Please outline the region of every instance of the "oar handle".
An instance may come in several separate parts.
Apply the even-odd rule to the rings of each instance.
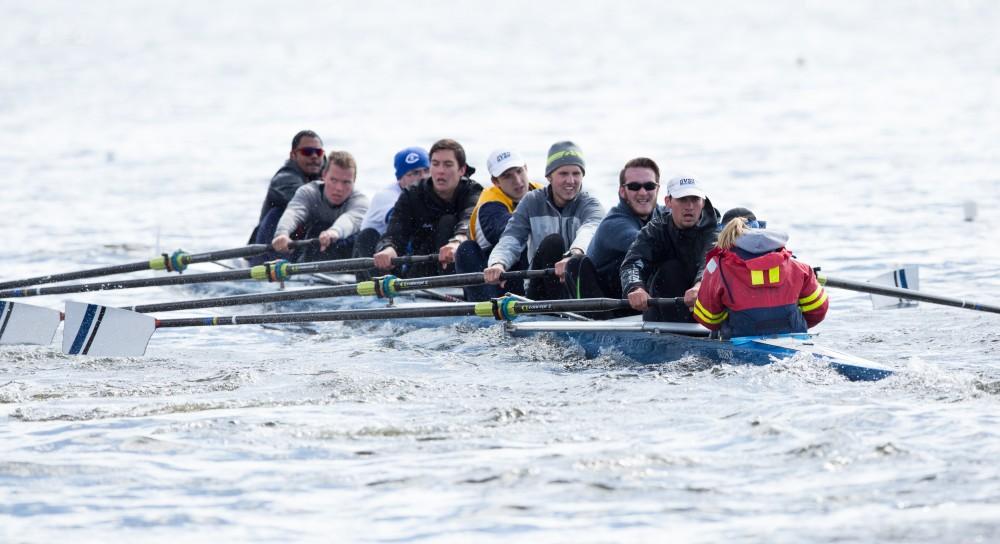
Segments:
[[[469,287],[485,284],[483,272],[473,272],[468,273],[405,279],[390,275],[373,278],[367,287],[359,283],[359,291],[364,295],[371,295],[386,298],[390,298],[401,292],[424,289],[446,287]],[[522,270],[505,272],[501,274],[501,280],[531,279],[555,276],[555,269],[544,269],[542,270]]]
[[[291,265],[288,270],[288,275],[331,272],[349,272],[365,270],[374,268],[374,259],[370,257],[311,262]],[[435,253],[434,255],[408,256],[397,257],[392,259],[392,265],[428,263],[437,261],[438,257]]]
[[[391,260],[392,264],[396,265],[407,264],[417,264],[437,262],[439,258],[437,254],[429,254],[427,255],[423,255],[413,256],[409,255],[396,257]]]
[[[296,240],[291,241],[288,245],[290,249],[304,249],[312,247],[313,248],[319,248],[320,243],[318,238],[310,238],[312,239]]]
[[[271,249],[269,245],[259,244],[252,244],[244,247],[194,254],[186,255],[182,257],[184,264],[191,264],[229,259],[250,257],[265,253]]]
[[[534,270],[522,270],[506,271],[501,273],[500,278],[503,281],[521,279],[537,279],[555,276],[555,268],[546,268],[548,269]]]
[[[267,244],[252,244],[244,247],[196,254],[182,256],[184,264],[190,264],[215,261],[229,259],[250,257],[260,255],[269,251],[274,251],[271,245]],[[312,239],[294,240],[289,243],[289,249],[297,249],[320,246],[318,238],[310,238]]]
[[[647,301],[649,306],[655,306],[662,309],[665,309],[673,307],[682,306],[686,307],[684,297],[673,297],[671,298],[651,298]]]

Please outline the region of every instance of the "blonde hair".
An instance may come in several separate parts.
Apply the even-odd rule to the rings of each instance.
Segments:
[[[725,250],[731,249],[735,244],[737,239],[739,238],[749,230],[748,222],[745,217],[736,217],[728,222],[722,230],[717,239],[716,246]]]

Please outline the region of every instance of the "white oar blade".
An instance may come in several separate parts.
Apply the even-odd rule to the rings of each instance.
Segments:
[[[51,343],[61,320],[60,311],[21,303],[0,301],[0,344],[24,344],[47,345]]]
[[[881,285],[914,290],[919,290],[919,267],[916,265],[904,265],[903,267],[873,278],[870,283],[877,285]],[[917,306],[918,302],[894,297],[871,294],[871,298],[874,310],[883,309],[904,308]]]
[[[66,302],[63,344],[63,353],[73,355],[110,356],[142,356],[155,329],[156,320],[152,317],[122,309],[76,302]]]

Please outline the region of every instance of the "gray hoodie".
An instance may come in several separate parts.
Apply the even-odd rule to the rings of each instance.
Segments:
[[[320,225],[331,225],[324,230],[334,230],[340,239],[344,239],[358,232],[362,221],[368,208],[369,202],[367,196],[355,191],[339,206],[332,205],[323,194],[324,183],[320,181],[312,181],[298,189],[286,208],[278,223],[275,234],[289,236],[301,226]]]
[[[547,236],[554,233],[560,233],[568,249],[576,248],[583,252],[587,250],[599,224],[604,217],[605,211],[598,200],[585,192],[580,193],[560,210],[552,201],[550,185],[530,192],[519,202],[504,231],[489,257],[489,265],[501,264],[508,270],[516,263],[527,244],[529,261],[534,254],[538,243]]]

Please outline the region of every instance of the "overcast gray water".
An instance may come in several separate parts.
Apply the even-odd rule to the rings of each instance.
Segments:
[[[745,205],[791,236],[790,247],[804,260],[844,279],[866,280],[901,263],[919,264],[922,290],[1000,305],[1000,33],[1000,4],[987,1],[580,3],[338,2],[282,5],[260,2],[0,2],[0,232],[1,280],[147,259],[180,248],[195,252],[241,246],[255,222],[268,180],[286,157],[290,137],[303,127],[319,131],[328,149],[348,149],[359,160],[358,190],[370,192],[392,180],[392,156],[398,149],[451,136],[464,144],[484,183],[486,153],[505,144],[521,149],[536,180],[551,142],[572,138],[587,154],[586,188],[611,207],[621,165],[632,156],[653,156],[666,175],[699,175],[719,209]],[[573,346],[545,340],[511,340],[497,327],[397,322],[160,330],[142,358],[65,357],[57,340],[49,346],[0,346],[0,542],[995,542],[1000,541],[1000,316],[927,304],[904,310],[873,310],[866,295],[831,289],[831,312],[816,330],[825,345],[878,361],[900,372],[878,383],[851,383],[807,358],[761,367],[714,366],[692,358],[657,366],[636,365],[616,352],[588,360]],[[194,298],[236,290],[172,287],[26,300],[55,309],[66,299],[120,305]],[[215,314],[279,311],[278,307],[251,306]],[[975,221],[962,220],[966,199],[978,205]]]

